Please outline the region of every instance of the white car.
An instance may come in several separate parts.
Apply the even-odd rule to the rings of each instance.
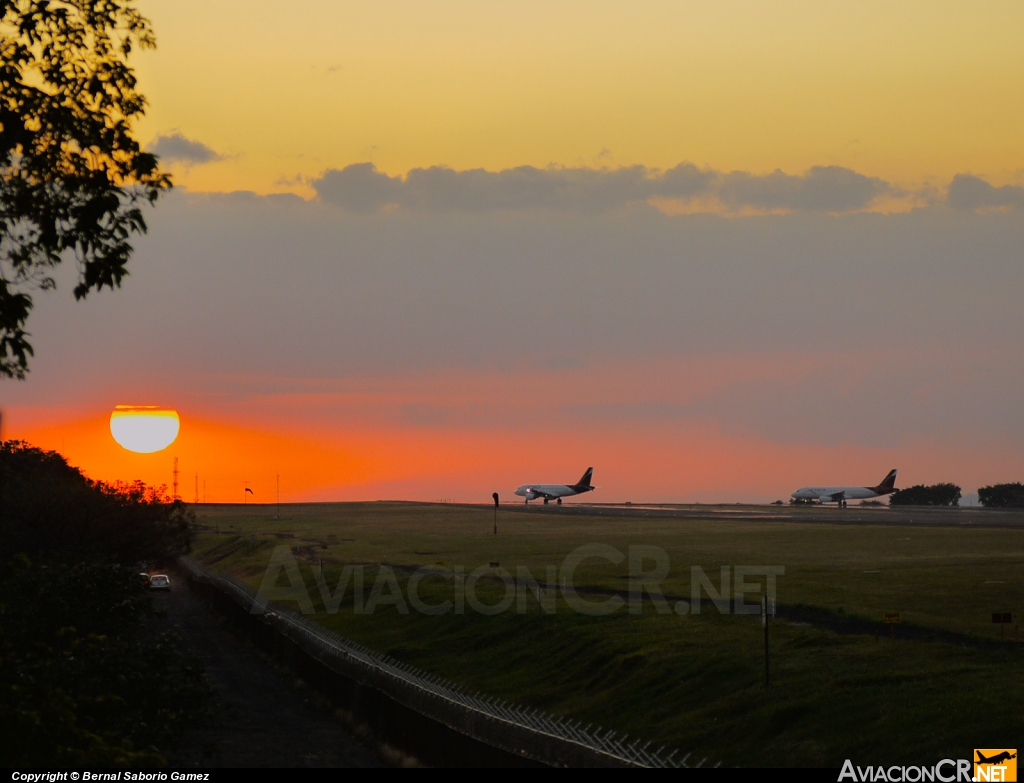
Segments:
[[[160,590],[171,591],[171,586],[169,577],[165,575],[154,575],[149,577],[149,590]]]

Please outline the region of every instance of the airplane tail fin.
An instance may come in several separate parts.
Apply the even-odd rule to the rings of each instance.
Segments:
[[[592,488],[592,484],[591,482],[593,471],[593,467],[589,467],[583,475],[579,481],[576,486]]]
[[[897,469],[892,469],[878,486],[873,489],[880,494],[887,494],[895,491],[895,484],[897,473]]]

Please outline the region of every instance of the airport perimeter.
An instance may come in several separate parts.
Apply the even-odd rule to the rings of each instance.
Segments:
[[[788,507],[502,506],[496,517],[486,505],[379,503],[282,505],[279,520],[274,506],[200,506],[195,556],[208,567],[260,588],[275,550],[291,554],[308,591],[317,623],[376,652],[484,694],[578,721],[600,725],[670,748],[695,749],[727,766],[766,764],[841,765],[845,758],[924,763],[982,746],[1013,745],[1024,725],[1016,707],[1024,698],[1018,624],[1024,596],[1024,514],[970,509],[792,509]],[[401,602],[378,601],[372,612],[360,611],[383,573],[407,597],[410,577],[423,570],[476,572],[475,597],[484,608],[498,606],[509,594],[503,571],[517,579],[524,568],[555,600],[553,612],[534,599],[497,613],[401,611]],[[671,611],[693,597],[691,574],[699,567],[719,593],[741,568],[767,564],[786,569],[777,582],[777,616],[770,620],[771,684],[765,687],[763,630],[759,615],[720,610],[707,592],[701,613]],[[593,557],[576,567],[575,587],[587,602],[621,599],[621,608],[597,617],[579,613],[544,577],[578,547],[595,545],[624,553],[621,562]],[[664,550],[671,566],[659,584],[670,610],[664,613],[646,591],[638,608],[629,587],[630,546]],[[421,579],[416,587],[425,605],[436,606],[454,598],[452,580]],[[364,596],[336,592],[347,566],[364,574]],[[1011,613],[1010,625],[992,625],[992,613]]]

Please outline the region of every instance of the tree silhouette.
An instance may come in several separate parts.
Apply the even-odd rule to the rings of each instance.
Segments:
[[[136,91],[136,78],[127,61],[134,48],[155,48],[155,40],[148,22],[128,0],[0,0],[0,375],[24,379],[32,349],[25,326],[32,307],[31,289],[48,290],[56,286],[50,271],[73,253],[79,273],[74,298],[84,299],[91,291],[119,287],[132,251],[130,236],[147,230],[140,207],[153,202],[171,185],[169,176],[159,170],[156,156],[143,151],[132,135],[132,123],[144,114],[146,99]]]
[[[1019,482],[990,485],[978,489],[979,501],[982,506],[996,508],[1019,508],[1024,507],[1024,484]]]
[[[905,505],[958,506],[961,498],[961,487],[951,483],[941,483],[933,486],[916,485],[896,491],[889,498],[890,505],[896,506]]]
[[[189,550],[195,523],[195,514],[180,501],[171,502],[164,487],[148,487],[141,482],[107,484],[89,479],[57,453],[44,451],[21,441],[0,442],[0,566],[13,555],[24,554],[33,559],[58,556],[69,560],[82,559],[94,562],[110,558],[125,565],[145,561],[166,562]]]

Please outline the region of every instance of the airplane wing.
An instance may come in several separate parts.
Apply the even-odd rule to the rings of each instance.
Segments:
[[[535,488],[531,488],[530,491],[538,497],[549,499],[557,499],[558,496],[553,494],[547,493],[539,489]]]

